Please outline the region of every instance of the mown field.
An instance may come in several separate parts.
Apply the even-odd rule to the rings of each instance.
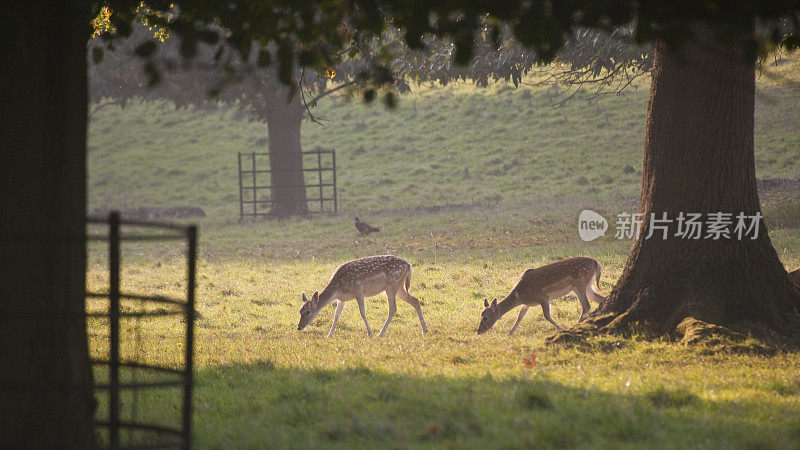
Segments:
[[[396,111],[339,98],[321,103],[315,112],[325,125],[303,124],[303,146],[337,149],[341,214],[289,220],[238,221],[236,153],[265,150],[266,126],[228,109],[176,110],[166,103],[129,104],[125,109],[105,107],[91,117],[89,141],[89,208],[192,205],[202,207],[198,276],[194,437],[199,448],[393,447],[498,448],[524,447],[797,448],[800,444],[800,354],[764,351],[753,342],[688,347],[665,340],[596,338],[579,347],[546,346],[543,341],[554,329],[532,309],[512,338],[507,336],[516,312],[504,317],[489,334],[475,335],[483,298],[504,297],[524,269],[574,255],[593,256],[604,268],[600,287],[607,293],[621,272],[630,243],[608,236],[586,244],[578,238],[575,222],[581,209],[593,208],[612,220],[615,213],[636,211],[648,86],[644,81],[638,89],[589,101],[577,98],[560,108],[552,108],[566,93],[555,88],[495,85],[483,90],[465,85],[420,88],[402,98]],[[356,257],[389,253],[405,258],[414,265],[411,292],[421,300],[430,332],[423,336],[414,311],[402,301],[385,337],[368,339],[354,303],[349,302],[332,339],[325,339],[335,309],[331,305],[303,333],[296,330],[301,293],[321,290],[337,265]],[[759,179],[800,179],[800,97],[798,60],[790,60],[763,73],[758,80],[756,115],[756,166]],[[123,249],[122,290],[141,294],[181,296],[185,288],[182,243],[127,243]],[[123,353],[127,359],[179,365],[183,324],[173,318],[145,322],[131,319],[123,323]],[[787,267],[800,266],[800,193],[787,181],[761,194],[774,246]],[[178,397],[164,390],[123,399],[127,418],[155,417],[162,424],[177,424]],[[92,241],[87,282],[90,290],[106,289],[104,243]],[[566,326],[576,321],[580,310],[575,298],[554,301],[553,318]],[[366,301],[372,330],[381,328],[387,312],[384,294]],[[383,230],[366,238],[358,236],[351,222],[355,214]],[[89,329],[95,356],[105,352],[102,322],[92,322]]]

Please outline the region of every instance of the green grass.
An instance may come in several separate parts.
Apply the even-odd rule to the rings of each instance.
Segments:
[[[550,108],[564,95],[549,89],[498,85],[482,90],[463,85],[418,89],[392,111],[342,100],[321,103],[317,115],[329,119],[324,127],[304,124],[303,145],[337,148],[342,214],[284,221],[238,221],[236,152],[263,151],[266,125],[236,119],[237,114],[223,109],[178,111],[165,104],[129,104],[125,110],[105,108],[92,117],[89,139],[89,207],[194,205],[203,207],[209,216],[201,220],[197,302],[195,439],[199,448],[376,447],[515,448],[520,447],[797,448],[800,444],[800,354],[766,354],[729,345],[686,347],[671,342],[601,337],[575,348],[545,346],[544,339],[554,331],[537,309],[530,312],[513,337],[506,336],[515,316],[513,311],[485,335],[475,335],[483,298],[506,295],[523,269],[578,254],[596,257],[603,267],[601,290],[608,292],[621,272],[630,244],[610,237],[584,244],[577,236],[574,220],[585,206],[610,214],[635,208],[629,201],[637,197],[648,86],[643,82],[638,91]],[[384,253],[397,254],[414,265],[410,291],[421,300],[430,332],[423,336],[414,311],[402,301],[385,337],[369,339],[354,304],[349,302],[332,339],[325,339],[335,309],[329,306],[303,333],[296,330],[301,293],[322,289],[335,267],[351,258]],[[756,118],[756,163],[758,178],[798,178],[800,156],[800,92],[785,77],[799,72],[794,59],[759,78]],[[140,294],[182,296],[185,289],[182,243],[129,241],[123,248],[122,290]],[[184,325],[174,318],[122,321],[124,358],[177,366],[182,362],[180,339]],[[761,194],[773,244],[786,266],[800,266],[799,197],[796,190],[777,190]],[[179,396],[164,390],[122,398],[126,418],[147,417],[177,426]],[[105,242],[90,242],[88,289],[106,289]],[[575,298],[554,301],[553,319],[568,326],[577,320],[580,308]],[[373,330],[380,328],[387,312],[384,294],[367,300],[367,315]],[[97,320],[88,327],[94,356],[104,355],[105,324]],[[351,216],[358,215],[384,231],[365,238],[356,235]],[[101,396],[98,416],[108,407]]]

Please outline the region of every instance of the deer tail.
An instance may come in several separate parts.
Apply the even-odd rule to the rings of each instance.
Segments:
[[[595,261],[595,276],[593,281],[592,290],[596,291],[595,292],[595,293],[600,294],[600,290],[599,285],[601,274],[601,269],[599,263],[600,262]]]

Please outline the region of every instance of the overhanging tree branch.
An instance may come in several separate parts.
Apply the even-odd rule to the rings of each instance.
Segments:
[[[352,80],[341,84],[334,88],[322,92],[318,95],[310,100],[309,99],[309,103],[313,105],[314,104],[321,99],[335,92],[357,84],[363,81],[360,80]]]

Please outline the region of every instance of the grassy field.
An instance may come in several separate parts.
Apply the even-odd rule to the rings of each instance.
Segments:
[[[648,83],[623,95],[573,101],[560,108],[552,108],[565,94],[553,88],[493,86],[483,90],[464,85],[421,88],[403,98],[395,111],[337,99],[321,103],[317,112],[326,126],[304,124],[303,145],[338,149],[341,214],[283,221],[238,221],[236,152],[263,151],[267,127],[224,109],[177,111],[167,104],[135,104],[101,109],[90,120],[89,207],[202,206],[209,216],[198,220],[201,230],[196,351],[195,442],[199,448],[393,447],[500,448],[524,447],[797,448],[800,442],[800,354],[763,352],[753,343],[690,347],[660,340],[597,338],[574,348],[546,346],[543,339],[554,331],[536,308],[526,317],[513,337],[507,337],[515,312],[503,318],[489,334],[475,335],[483,298],[504,297],[524,269],[576,254],[596,257],[604,268],[600,287],[607,293],[621,272],[630,243],[609,236],[587,244],[578,239],[575,224],[580,209],[591,208],[608,215],[636,209]],[[430,332],[423,336],[414,311],[402,301],[385,337],[369,339],[354,304],[349,302],[332,339],[325,339],[335,309],[329,306],[303,333],[296,330],[301,293],[322,289],[335,266],[355,257],[388,253],[399,255],[414,265],[410,291],[421,300]],[[760,76],[756,112],[756,163],[758,178],[800,178],[800,88],[791,76],[800,72],[800,64],[794,59]],[[122,289],[139,294],[181,296],[185,288],[182,243],[126,243],[123,249]],[[127,359],[179,365],[183,323],[165,318],[146,323],[130,319],[123,323],[123,354]],[[773,243],[786,266],[800,266],[800,195],[796,189],[779,188],[761,193]],[[154,418],[161,424],[177,424],[179,397],[165,390],[122,398],[127,418]],[[104,243],[90,242],[88,289],[101,291],[107,287]],[[555,300],[552,318],[566,326],[575,322],[580,314],[576,299]],[[387,314],[384,294],[367,301],[367,313],[372,330],[379,329]],[[93,322],[89,328],[94,356],[105,352],[103,322]],[[355,214],[384,230],[362,239],[351,224]]]

